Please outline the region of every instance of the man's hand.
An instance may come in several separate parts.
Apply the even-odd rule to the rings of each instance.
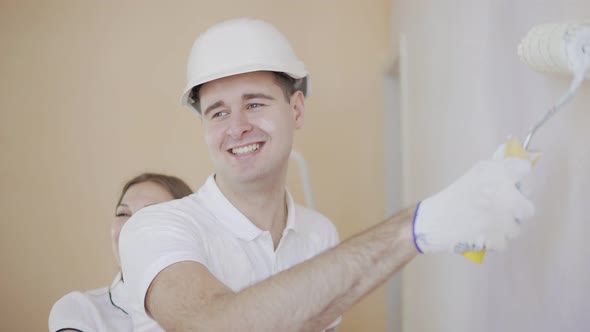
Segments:
[[[517,189],[517,183],[530,173],[532,163],[528,160],[519,158],[507,158],[479,162],[463,176],[441,192],[421,202],[416,209],[414,223],[414,239],[418,250],[424,253],[443,252],[461,253],[468,250],[500,250],[504,248],[509,240],[517,236],[520,229],[520,222],[533,216],[534,212],[534,205]]]

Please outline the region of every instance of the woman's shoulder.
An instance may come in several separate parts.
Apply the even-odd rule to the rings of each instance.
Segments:
[[[54,303],[50,312],[49,319],[49,326],[50,330],[56,330],[68,327],[75,327],[79,329],[90,329],[95,322],[95,318],[100,317],[100,312],[98,308],[100,301],[108,300],[108,287],[104,287],[84,292],[78,291],[74,291],[67,294]]]
[[[86,291],[74,291],[67,294],[60,298],[53,306],[52,310],[66,308],[69,312],[74,311],[78,311],[83,309],[89,306],[96,306],[101,301],[108,298],[108,287],[104,287]]]

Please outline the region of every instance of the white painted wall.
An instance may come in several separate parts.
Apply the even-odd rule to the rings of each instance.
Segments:
[[[400,132],[401,124],[400,82],[399,69],[395,73],[390,72],[384,78],[384,162],[385,216],[389,216],[399,211],[402,206],[402,188],[401,177],[402,173],[401,160],[402,155],[401,146],[401,134]],[[386,303],[386,331],[391,332],[397,332],[401,331],[402,325],[402,274],[397,273],[388,283],[386,290],[387,294]],[[400,66],[395,63],[395,67]]]
[[[393,7],[393,41],[395,46],[401,33],[407,35],[407,88],[403,110],[404,152],[404,201],[413,202],[436,192],[453,181],[479,159],[489,157],[508,135],[524,136],[530,127],[568,88],[569,79],[536,73],[520,62],[516,53],[517,44],[530,28],[537,24],[575,19],[590,19],[590,0],[459,1],[413,0],[395,0]],[[537,206],[537,216],[524,226],[521,237],[502,253],[489,253],[481,267],[459,256],[447,255],[422,256],[412,262],[403,272],[403,330],[407,332],[427,331],[587,331],[590,325],[590,316],[586,312],[590,305],[590,248],[586,243],[590,228],[587,206],[590,201],[590,112],[590,82],[586,82],[570,106],[544,127],[534,139],[532,146],[545,154],[533,173],[535,186],[532,196]]]

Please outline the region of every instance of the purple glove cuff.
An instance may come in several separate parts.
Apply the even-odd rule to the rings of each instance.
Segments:
[[[423,254],[422,250],[420,248],[417,243],[417,239],[415,229],[416,220],[418,215],[419,208],[421,203],[421,200],[417,205],[415,210],[412,226],[413,239],[415,246],[419,253]]]

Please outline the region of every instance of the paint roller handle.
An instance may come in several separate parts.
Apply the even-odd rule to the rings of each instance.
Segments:
[[[463,256],[472,261],[476,263],[481,264],[482,263],[486,253],[486,249],[479,251],[466,251],[462,253]]]
[[[494,156],[494,159],[514,157],[530,160],[533,165],[537,162],[541,155],[534,153],[532,153],[526,150],[517,138],[509,137],[504,147],[503,153],[498,154],[497,152]],[[485,249],[480,251],[466,251],[462,253],[462,255],[473,262],[481,264],[485,256],[486,251]]]

